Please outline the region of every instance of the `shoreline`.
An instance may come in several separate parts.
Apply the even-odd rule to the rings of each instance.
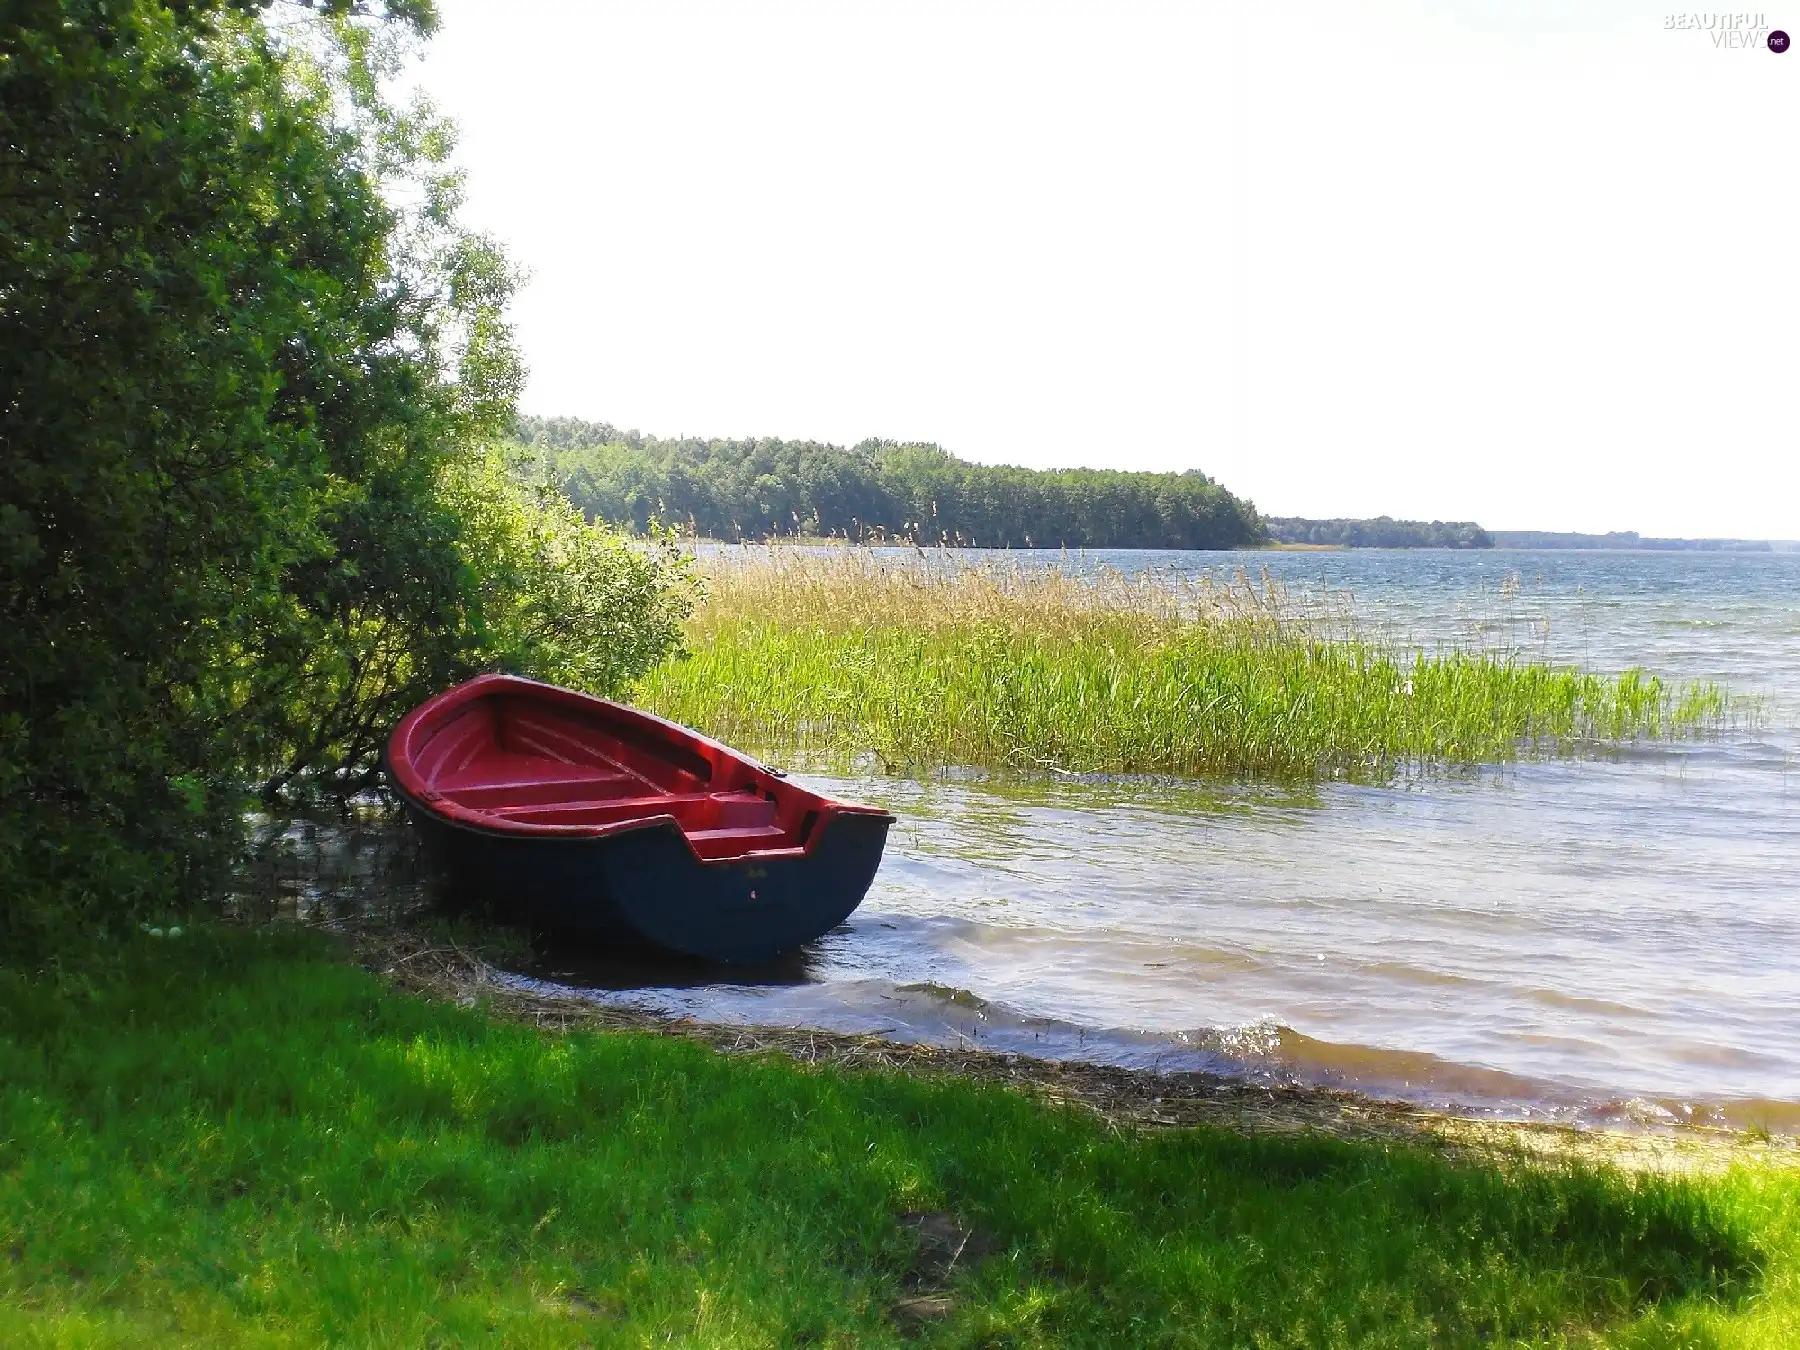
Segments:
[[[1791,1345],[1800,1322],[1800,1170],[1795,1149],[1735,1138],[1618,1136],[1464,1123],[1331,1092],[1283,1091],[834,1036],[664,1021],[499,987],[520,944],[478,924],[274,922],[96,942],[69,966],[9,969],[0,989],[12,1111],[0,1188],[0,1342],[134,1345],[340,1340],[385,1344],[1084,1345],[1454,1345],[1583,1343],[1714,1346],[1758,1350]]]
[[[967,1080],[1005,1087],[1045,1103],[1097,1115],[1114,1129],[1143,1132],[1202,1126],[1249,1135],[1324,1135],[1343,1140],[1419,1146],[1489,1162],[1500,1159],[1551,1166],[1602,1165],[1633,1173],[1716,1176],[1740,1165],[1800,1170],[1800,1139],[1684,1123],[1625,1131],[1461,1115],[1337,1088],[1257,1085],[1199,1071],[1163,1072],[968,1048],[892,1041],[876,1036],[794,1028],[708,1022],[518,990],[497,979],[499,968],[452,942],[434,942],[407,931],[348,933],[355,960],[399,992],[483,1010],[497,1019],[556,1034],[588,1030],[656,1035],[694,1041],[725,1055],[778,1055],[808,1067]]]

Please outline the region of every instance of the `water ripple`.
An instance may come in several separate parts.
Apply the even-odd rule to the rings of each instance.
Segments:
[[[1763,723],[1718,741],[1630,746],[1577,760],[1527,763],[1374,787],[1337,784],[1305,789],[1098,779],[1046,784],[809,777],[811,786],[888,805],[902,818],[873,891],[851,922],[814,946],[785,981],[689,986],[615,978],[590,995],[716,1019],[802,1025],[1166,1068],[1204,1068],[1264,1081],[1324,1082],[1476,1111],[1610,1123],[1697,1119],[1800,1128],[1800,604],[1800,555],[1419,552],[1245,555],[1104,554],[1063,559],[1064,566],[1195,572],[1271,569],[1296,597],[1350,596],[1363,622],[1417,645],[1496,634],[1528,656],[1614,668],[1643,664],[1672,679],[1717,679],[1767,700]]]

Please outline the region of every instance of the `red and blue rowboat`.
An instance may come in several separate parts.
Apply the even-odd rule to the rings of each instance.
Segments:
[[[788,782],[783,775],[687,728],[610,701],[514,676],[486,675],[442,693],[407,714],[390,737],[385,762],[390,783],[424,837],[428,855],[457,892],[485,900],[496,914],[538,929],[620,940],[721,962],[752,963],[766,960],[829,932],[857,907],[874,878],[893,817],[879,808],[838,802]]]

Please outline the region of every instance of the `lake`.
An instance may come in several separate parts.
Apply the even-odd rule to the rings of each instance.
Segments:
[[[1035,782],[796,774],[824,792],[883,804],[899,816],[880,875],[853,919],[790,963],[732,984],[559,960],[518,980],[702,1020],[804,1026],[1168,1069],[1205,1069],[1258,1081],[1332,1084],[1467,1112],[1599,1124],[1694,1121],[1800,1128],[1800,554],[1426,551],[1010,554],[1070,568],[1276,581],[1301,612],[1351,612],[1360,628],[1402,645],[1479,647],[1607,669],[1641,665],[1667,678],[1716,680],[1762,700],[1761,715],[1710,741],[1630,746],[1602,756],[1413,776],[1379,787],[1332,781],[1311,786],[1088,778]]]

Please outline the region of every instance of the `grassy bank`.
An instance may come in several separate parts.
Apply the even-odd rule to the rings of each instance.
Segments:
[[[805,748],[845,754],[875,753],[893,767],[955,765],[1079,771],[1380,776],[1401,765],[1473,764],[1529,753],[1707,732],[1730,716],[1728,696],[1712,685],[1677,689],[1641,672],[1599,675],[1486,653],[1445,652],[1407,656],[1340,632],[1327,636],[1266,588],[1131,581],[1113,573],[1085,583],[1054,572],[961,566],[949,558],[895,565],[856,551],[830,554],[763,554],[713,565],[707,598],[690,624],[691,656],[655,668],[638,686],[637,701],[659,713],[765,754]]]
[[[10,1345],[876,1345],[1467,1346],[1501,1344],[1776,1347],[1800,1337],[1800,1192],[1791,1173],[1747,1171],[1705,1181],[1455,1158],[1392,1143],[1243,1137],[1205,1128],[1136,1136],[994,1087],[725,1057],[684,1041],[629,1034],[551,1034],[397,994],[304,936],[210,931],[159,942],[139,937],[59,973],[0,974],[0,1342]]]

